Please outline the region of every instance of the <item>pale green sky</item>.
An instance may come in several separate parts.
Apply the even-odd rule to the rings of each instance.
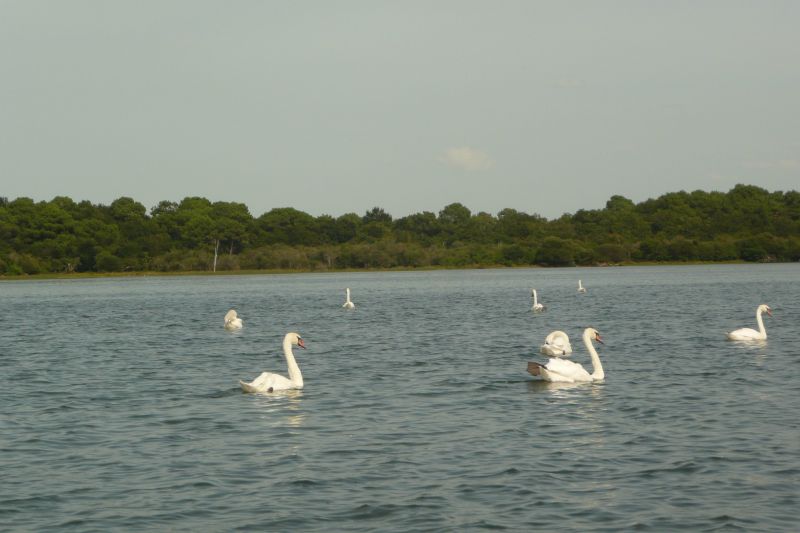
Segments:
[[[755,184],[771,190],[800,189],[800,2],[788,1],[421,1],[208,1],[0,0],[0,196],[48,200],[57,194],[104,203],[129,195],[148,206],[189,196],[246,203],[256,217],[274,207],[291,206],[314,215],[358,213],[379,205],[396,217],[461,202],[475,212],[510,207],[550,218],[582,208],[600,208],[613,193],[638,201],[681,189],[727,190],[737,183]]]

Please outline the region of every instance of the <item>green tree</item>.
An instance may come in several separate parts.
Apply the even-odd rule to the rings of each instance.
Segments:
[[[566,266],[574,264],[575,259],[574,254],[574,248],[571,242],[557,237],[547,237],[542,242],[536,256],[536,262],[548,266]]]
[[[315,220],[311,215],[293,208],[275,208],[256,219],[256,225],[260,232],[260,241],[267,244],[310,245],[321,244],[321,239],[317,233]]]

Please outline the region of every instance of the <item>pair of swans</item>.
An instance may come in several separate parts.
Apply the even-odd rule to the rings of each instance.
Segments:
[[[304,385],[302,374],[296,361],[291,347],[296,346],[305,349],[305,343],[299,333],[291,332],[285,335],[283,342],[283,348],[284,356],[287,362],[288,370],[288,378],[276,373],[263,372],[255,379],[251,382],[247,383],[243,381],[239,381],[241,387],[244,392],[252,393],[271,392],[294,389],[302,389]]]
[[[545,306],[538,302],[538,297],[536,289],[531,289],[533,302],[532,311],[537,312],[542,312],[545,310]],[[586,293],[587,289],[582,285],[582,280],[578,280],[578,293]]]
[[[224,318],[224,325],[225,329],[231,330],[235,330],[243,328],[243,323],[241,319],[237,316],[237,312],[231,308],[226,314]]]
[[[288,369],[288,378],[276,373],[262,372],[257,378],[250,382],[238,381],[244,392],[252,393],[271,392],[295,389],[302,389],[304,385],[302,374],[294,356],[292,347],[296,346],[305,349],[304,341],[299,333],[291,332],[285,335],[282,346]],[[350,289],[346,288],[346,300],[342,307],[354,310],[355,306],[350,297]],[[231,314],[234,319],[239,320],[239,328],[241,328],[241,320],[236,318],[236,312],[232,309],[226,316],[225,324],[228,328],[228,319]]]
[[[354,309],[355,307],[354,303],[351,300],[350,292],[350,288],[346,288],[346,300],[342,307],[346,309]]]
[[[578,363],[556,357],[549,359],[547,363],[529,362],[527,368],[528,372],[535,376],[540,376],[544,381],[570,383],[599,381],[604,379],[604,371],[598,355],[592,341],[604,344],[598,331],[593,328],[585,328],[583,335],[583,341],[590,355],[593,369],[591,374]],[[566,348],[571,352],[568,336],[562,331],[553,331],[548,337],[541,349],[545,353],[545,347],[551,348],[559,341],[563,347],[561,355],[568,355]]]
[[[767,335],[763,321],[762,315],[765,311],[770,316],[772,316],[772,310],[767,304],[760,304],[756,310],[756,319],[759,329],[758,331],[750,328],[741,328],[728,333],[726,337],[730,340],[745,341],[759,341],[767,339]]]

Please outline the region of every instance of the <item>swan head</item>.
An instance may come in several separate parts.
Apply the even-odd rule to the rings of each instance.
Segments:
[[[592,328],[587,328],[585,331],[585,335],[588,335],[590,339],[594,340],[601,344],[604,344],[600,334],[596,329]]]
[[[292,332],[286,334],[285,340],[289,342],[293,345],[299,346],[301,348],[306,349],[305,344],[303,339],[299,333]]]
[[[772,312],[771,308],[767,305],[766,304],[762,304],[758,307],[757,312],[760,313],[766,312],[768,316],[772,317]]]
[[[234,309],[230,309],[226,314],[224,318],[224,322],[227,323],[231,322],[231,321],[236,319],[238,317],[237,313]]]

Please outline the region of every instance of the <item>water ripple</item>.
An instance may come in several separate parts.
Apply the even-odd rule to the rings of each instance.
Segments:
[[[573,292],[579,269],[92,280],[72,282],[2,283],[0,318],[18,317],[20,328],[0,332],[0,470],[0,530],[141,530],[464,531],[493,529],[519,531],[797,531],[800,436],[795,419],[800,406],[800,372],[793,349],[800,309],[800,279],[796,264],[735,267],[636,268],[580,270],[593,289],[580,297]],[[524,369],[549,331],[562,328],[574,338],[573,361],[589,364],[578,335],[589,323],[601,331],[607,343],[599,349],[607,375],[603,383],[553,384],[532,380]],[[236,382],[265,370],[286,372],[280,352],[282,334],[293,329],[303,333],[309,348],[296,354],[307,384],[303,392],[244,395]],[[727,342],[723,332],[747,324],[762,298],[776,309],[768,342],[753,346]],[[233,334],[220,327],[220,317],[233,306],[246,316],[245,328]],[[546,314],[529,313],[529,289],[533,283],[551,304]],[[340,299],[344,286],[353,288],[359,307],[355,313],[342,312]]]

